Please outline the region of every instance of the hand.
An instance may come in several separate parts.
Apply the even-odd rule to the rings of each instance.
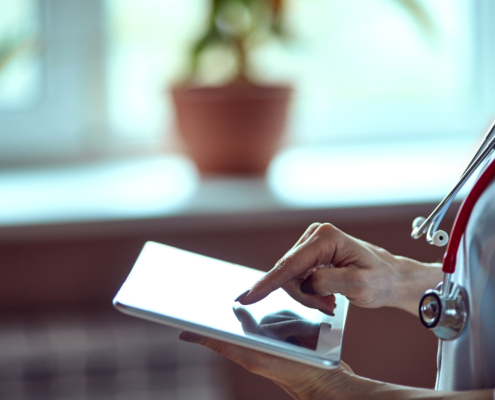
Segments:
[[[456,392],[445,392],[428,389],[407,387],[370,380],[355,375],[348,365],[341,361],[341,365],[337,369],[327,370],[321,369],[245,348],[202,336],[189,332],[181,332],[180,339],[187,342],[200,344],[226,357],[239,364],[251,372],[265,377],[271,380],[282,388],[296,400],[315,400],[326,399],[353,400],[357,399],[378,400],[391,400],[434,399],[443,400],[450,399],[455,400],[493,400],[493,389]]]
[[[333,394],[345,392],[352,393],[361,386],[361,379],[355,376],[349,366],[342,362],[338,368],[331,370],[320,369],[242,347],[202,336],[189,332],[181,332],[180,339],[187,342],[201,344],[239,364],[251,372],[265,377],[276,383],[294,398],[300,400],[335,398]]]
[[[320,324],[310,321],[291,311],[286,310],[271,314],[269,314],[262,318],[259,325],[249,311],[242,307],[236,307],[234,312],[243,329],[244,333],[264,336],[313,350],[316,350],[317,346],[320,329]]]
[[[354,304],[363,307],[373,308],[385,306],[397,306],[399,282],[402,282],[406,264],[415,263],[414,268],[421,264],[412,260],[394,256],[383,249],[347,235],[330,224],[315,223],[311,225],[290,251],[260,280],[243,296],[238,300],[244,305],[255,303],[280,287],[284,288],[294,299],[307,306],[330,314],[335,306],[335,300],[332,293],[342,293]],[[423,293],[421,288],[418,295]]]

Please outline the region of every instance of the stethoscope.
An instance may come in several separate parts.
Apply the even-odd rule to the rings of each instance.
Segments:
[[[451,233],[450,242],[447,232],[437,229],[447,210],[460,190],[478,168],[486,163],[495,147],[495,122],[487,133],[480,147],[464,172],[454,187],[435,209],[428,218],[419,217],[414,220],[411,237],[417,239],[426,233],[426,239],[428,243],[438,246],[444,246],[449,243],[444,256],[442,269],[443,275],[443,281],[434,289],[428,290],[420,300],[419,309],[419,315],[423,325],[434,332],[437,337],[443,340],[453,340],[460,336],[466,324],[468,313],[468,297],[464,288],[451,280],[452,275],[455,271],[457,253],[471,213],[478,199],[490,183],[495,177],[495,160],[484,170],[463,202],[457,215]]]

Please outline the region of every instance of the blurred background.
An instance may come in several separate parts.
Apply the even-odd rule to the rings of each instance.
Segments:
[[[409,238],[411,222],[417,215],[427,215],[456,181],[495,114],[495,48],[491,45],[495,36],[495,2],[489,0],[193,0],[0,0],[0,266],[0,399],[287,399],[287,395],[270,382],[252,375],[211,353],[178,342],[176,330],[117,314],[110,302],[129,272],[145,240],[152,240],[268,271],[312,222],[330,222],[347,232],[396,253],[429,262],[441,260],[443,250]],[[396,310],[361,310],[351,306],[345,337],[343,358],[359,375],[404,384],[433,388],[435,377],[436,339],[422,328],[417,318]],[[446,217],[443,229],[450,230],[458,202]]]

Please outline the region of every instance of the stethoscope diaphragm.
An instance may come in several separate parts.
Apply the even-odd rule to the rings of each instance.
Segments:
[[[420,319],[423,325],[434,332],[437,337],[445,341],[453,340],[460,336],[467,322],[468,310],[468,298],[464,289],[459,285],[449,281],[449,287],[445,295],[442,289],[443,283],[439,284],[436,289],[427,291],[423,296],[419,305],[419,313]]]

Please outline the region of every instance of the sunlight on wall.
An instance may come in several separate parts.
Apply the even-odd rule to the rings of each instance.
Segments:
[[[280,200],[292,206],[313,208],[326,207],[330,204],[334,207],[347,207],[389,204],[401,204],[430,201],[435,202],[444,197],[454,185],[474,152],[475,142],[457,142],[453,141],[448,144],[439,142],[434,145],[421,143],[403,145],[385,144],[363,147],[353,146],[352,150],[335,146],[328,148],[302,147],[286,151],[276,157],[270,168],[268,175],[269,186]],[[466,185],[461,197],[466,191],[470,185]]]
[[[183,207],[194,192],[198,184],[198,179],[196,171],[189,161],[181,157],[170,156],[130,160],[118,162],[112,161],[97,163],[90,166],[82,166],[51,168],[29,171],[5,171],[0,174],[0,196],[2,203],[0,210],[0,225],[48,222],[57,222],[138,218],[160,215],[172,212]]]

